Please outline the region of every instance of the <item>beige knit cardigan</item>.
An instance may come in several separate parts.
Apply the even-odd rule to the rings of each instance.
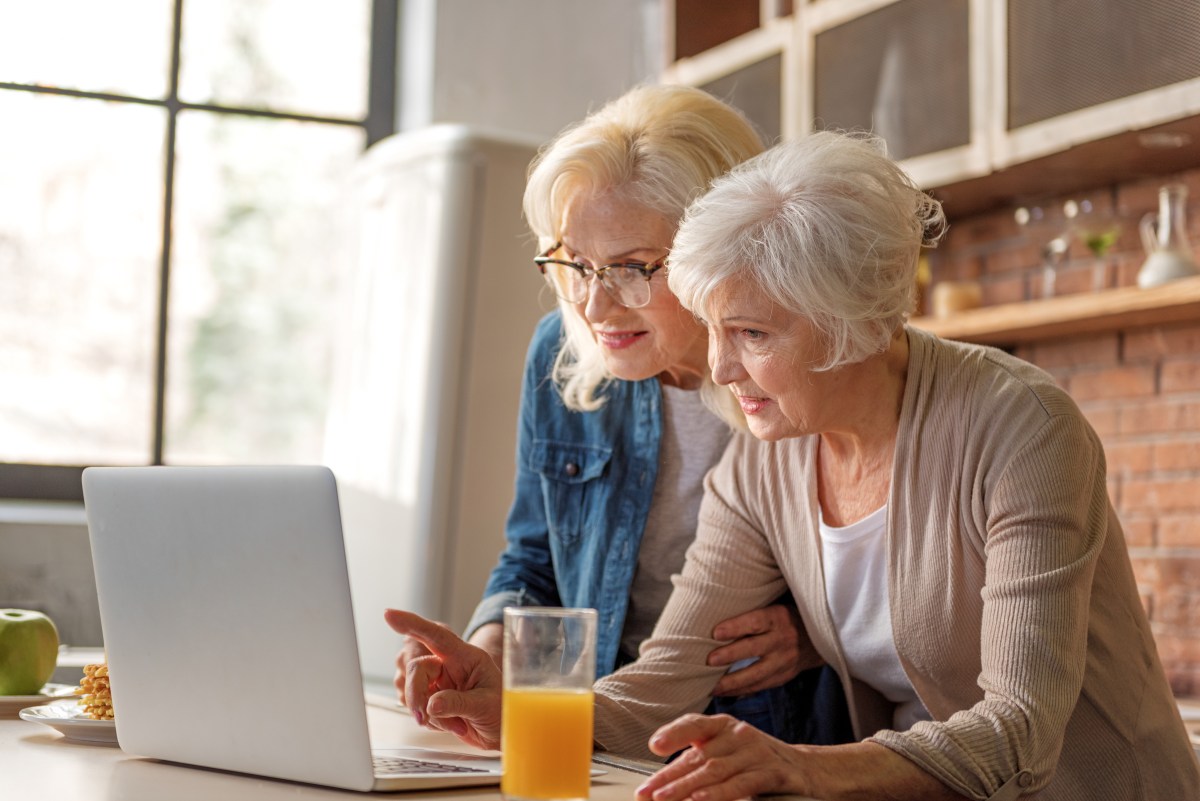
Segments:
[[[1122,530],[1107,497],[1103,447],[1075,404],[1043,371],[997,350],[945,341],[915,329],[907,329],[910,351],[887,509],[888,584],[894,640],[904,670],[933,719],[904,732],[890,731],[892,704],[849,673],[826,599],[822,573],[815,474],[816,437],[803,437],[768,444],[740,434],[708,477],[697,537],[663,615],[637,662],[597,683],[596,741],[604,749],[649,757],[645,741],[657,727],[688,711],[702,711],[721,670],[704,666],[716,622],[768,603],[789,588],[816,648],[843,679],[856,734],[895,750],[967,798],[1002,800],[1030,792],[1037,799],[1093,801],[1097,799],[1200,800],[1200,774],[1172,697],[1138,596]]]

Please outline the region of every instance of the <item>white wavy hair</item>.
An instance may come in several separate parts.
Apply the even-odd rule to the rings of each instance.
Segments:
[[[699,89],[680,86],[638,86],[561,133],[539,152],[531,165],[524,197],[524,214],[543,251],[561,239],[562,218],[571,199],[582,193],[613,191],[676,223],[690,203],[730,168],[764,151],[761,137],[739,111]],[[568,408],[584,411],[598,409],[604,402],[602,387],[613,379],[585,321],[560,299],[566,340],[554,364],[553,377]],[[716,393],[710,377],[701,388],[706,398]]]
[[[669,286],[686,308],[706,318],[716,289],[734,277],[760,289],[775,304],[810,321],[823,337],[826,357],[815,369],[827,370],[862,361],[884,350],[897,329],[905,323],[913,307],[917,264],[922,246],[934,247],[947,229],[941,204],[918,188],[907,174],[887,155],[883,141],[869,134],[820,132],[780,145],[732,170],[689,208],[676,236],[670,259]]]

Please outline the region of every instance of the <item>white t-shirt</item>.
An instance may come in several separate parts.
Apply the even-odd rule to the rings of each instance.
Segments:
[[[827,599],[851,675],[871,686],[897,705],[893,717],[893,728],[899,731],[908,730],[916,721],[931,719],[903,670],[896,651],[891,624],[887,572],[886,529],[887,505],[864,518],[845,527],[835,528],[820,520],[820,533]]]
[[[722,455],[732,435],[731,429],[705,407],[698,391],[662,385],[662,424],[658,473],[637,559],[621,641],[622,651],[628,656],[636,656],[641,643],[650,635],[673,589],[671,577],[682,569],[686,550],[695,537],[704,476]]]

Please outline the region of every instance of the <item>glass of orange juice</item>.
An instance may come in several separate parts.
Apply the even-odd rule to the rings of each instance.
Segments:
[[[504,680],[501,738],[502,777],[501,792],[508,801],[582,801],[589,797],[592,752],[597,612],[593,609],[534,607],[509,607],[504,610],[503,676]]]

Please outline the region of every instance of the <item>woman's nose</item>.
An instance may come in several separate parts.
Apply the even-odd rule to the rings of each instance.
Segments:
[[[708,360],[714,382],[722,386],[730,384],[744,376],[744,371],[739,360],[729,347],[721,342],[720,338],[710,332],[708,355]]]
[[[592,322],[602,321],[612,314],[614,308],[623,308],[618,302],[614,300],[596,276],[592,276],[588,283],[588,294],[585,300],[584,313],[585,318]]]

